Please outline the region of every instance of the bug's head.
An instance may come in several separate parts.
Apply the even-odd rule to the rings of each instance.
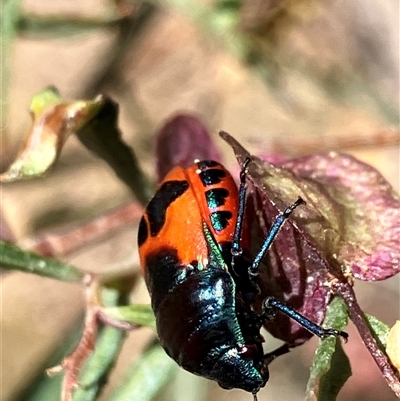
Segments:
[[[262,366],[253,359],[251,358],[250,354],[244,346],[244,352],[235,348],[230,349],[223,353],[218,360],[218,362],[214,365],[213,372],[215,379],[222,388],[227,389],[237,388],[256,394],[267,382],[269,378],[269,374],[267,366]]]

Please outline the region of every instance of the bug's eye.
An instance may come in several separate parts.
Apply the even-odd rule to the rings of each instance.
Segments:
[[[252,360],[256,359],[259,354],[259,349],[257,345],[255,344],[251,344],[249,345],[245,345],[239,348],[238,351],[239,355],[243,358],[248,360]]]

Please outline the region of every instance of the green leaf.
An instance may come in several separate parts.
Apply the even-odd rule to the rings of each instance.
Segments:
[[[117,359],[127,333],[112,327],[104,327],[101,331],[97,338],[94,352],[85,363],[79,374],[79,382],[81,385],[73,394],[72,401],[92,401],[96,400],[98,395],[107,381],[108,376]],[[111,288],[104,288],[102,292],[102,298],[105,305],[110,306],[117,305],[120,300],[121,295],[119,291]]]
[[[117,320],[124,321],[135,324],[152,328],[155,328],[155,317],[150,305],[132,304],[131,305],[116,307],[104,308],[103,311],[106,315],[113,319]]]
[[[35,253],[23,250],[16,246],[0,241],[0,266],[6,269],[12,270],[16,270],[65,281],[79,281],[84,277],[84,272],[71,265],[62,262],[55,259],[43,257]]]
[[[351,369],[349,361],[342,348],[341,338],[329,337],[324,339],[320,340],[320,345],[316,352],[311,370],[310,378],[308,382],[305,401],[332,401],[336,400],[337,395],[344,384],[351,375]],[[324,324],[325,327],[333,327],[339,330],[343,330],[347,324],[348,319],[347,310],[345,305],[341,298],[335,297],[328,307]]]
[[[117,16],[114,18],[79,17],[80,16],[74,17],[56,14],[54,15],[43,15],[28,13],[21,15],[18,26],[19,30],[23,35],[47,37],[54,39],[56,37],[66,37],[76,35],[81,35],[95,29],[100,29],[115,26],[120,22],[121,18]]]
[[[216,0],[213,5],[215,9],[220,10],[220,9],[225,10],[231,10],[237,12],[235,13],[239,13],[240,9],[243,5],[243,0]]]
[[[365,313],[365,317],[373,335],[382,349],[386,348],[387,337],[389,333],[390,329],[390,327],[382,322],[372,315],[366,314]]]
[[[34,96],[32,100],[30,110],[32,118],[32,125],[26,136],[25,142],[14,162],[9,167],[7,171],[0,175],[0,181],[5,182],[9,182],[22,179],[32,178],[43,175],[53,166],[59,156],[68,137],[83,126],[98,113],[103,104],[103,99],[100,95],[92,100],[67,102],[61,98],[56,88],[49,87]]]
[[[73,394],[72,401],[94,401],[101,390],[111,369],[114,365],[121,348],[126,335],[126,332],[110,327],[103,328],[98,336],[94,352],[85,364],[79,377],[79,381],[81,385]]]
[[[32,97],[30,106],[30,110],[34,115],[38,115],[44,112],[44,110],[48,108],[56,105],[62,103],[63,99],[61,97],[59,92],[57,88],[53,86],[49,86],[37,93]]]
[[[76,134],[83,145],[107,162],[117,175],[132,191],[142,205],[146,205],[154,193],[154,188],[141,169],[135,155],[130,147],[123,141],[121,133],[118,127],[118,105],[111,100],[100,95],[91,100],[63,101],[55,87],[49,87],[33,97],[31,105],[31,112],[33,119],[32,127],[28,133],[24,146],[20,151],[16,159],[5,173],[0,174],[0,182],[8,182],[26,178],[31,178],[43,175],[53,166],[60,154],[66,141],[71,134]]]
[[[153,343],[134,364],[128,371],[124,381],[116,388],[113,394],[108,399],[108,401],[151,401],[156,394],[169,382],[177,367],[176,363],[168,356],[158,343]]]

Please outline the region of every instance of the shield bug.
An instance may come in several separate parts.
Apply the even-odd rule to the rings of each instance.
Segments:
[[[278,215],[256,256],[250,261],[247,250],[249,237],[244,226],[244,213],[246,198],[246,181],[247,169],[250,159],[246,159],[241,170],[239,191],[232,176],[221,164],[209,160],[197,161],[187,169],[177,166],[166,176],[148,205],[139,225],[138,242],[142,270],[151,297],[160,343],[171,358],[188,371],[215,381],[224,389],[240,388],[255,395],[267,383],[269,376],[268,365],[275,357],[288,351],[290,347],[285,345],[270,353],[264,353],[262,345],[263,339],[260,330],[264,323],[271,320],[276,311],[286,314],[315,335],[322,337],[333,335],[347,339],[347,333],[333,329],[322,328],[275,298],[269,297],[264,300],[261,314],[252,310],[252,301],[258,290],[254,278],[258,273],[260,263],[285,221],[296,208],[305,202],[300,198]]]

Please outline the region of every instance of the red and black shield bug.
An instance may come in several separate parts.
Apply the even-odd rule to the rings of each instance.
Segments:
[[[258,273],[260,263],[285,221],[297,206],[305,203],[300,198],[278,215],[255,258],[251,261],[247,257],[248,235],[243,228],[246,197],[246,183],[247,169],[250,159],[246,159],[241,170],[239,192],[230,173],[219,163],[207,160],[196,162],[188,168],[176,167],[166,176],[148,205],[139,225],[138,242],[142,270],[151,298],[152,307],[155,313],[158,336],[161,344],[171,358],[188,371],[215,381],[224,389],[240,388],[255,395],[267,383],[269,376],[268,365],[275,357],[288,351],[291,346],[285,345],[271,353],[265,354],[262,347],[263,338],[259,332],[264,323],[271,320],[276,311],[286,314],[312,333],[320,337],[331,336],[340,336],[347,340],[347,333],[333,329],[325,329],[307,319],[277,299],[270,297],[264,300],[262,312],[257,314],[252,308],[252,301],[258,290],[254,278]]]

